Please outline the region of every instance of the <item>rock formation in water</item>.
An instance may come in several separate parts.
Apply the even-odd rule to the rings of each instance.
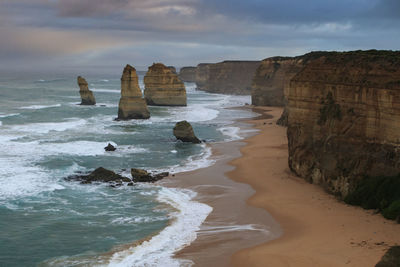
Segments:
[[[260,61],[225,61],[214,64],[200,64],[197,66],[196,77],[196,81],[197,89],[213,93],[241,95],[251,95],[251,84],[257,68],[260,64]]]
[[[118,115],[118,120],[141,119],[149,119],[150,115],[146,102],[143,97],[139,86],[137,73],[135,68],[127,64],[123,71],[121,79],[121,96],[119,104]]]
[[[168,172],[164,172],[156,174],[153,175],[145,170],[141,169],[132,168],[131,170],[132,180],[135,182],[145,182],[152,183],[160,180],[168,176],[169,174]]]
[[[186,106],[187,102],[186,90],[184,84],[172,70],[161,63],[156,63],[149,67],[144,79],[145,88],[144,93],[145,98],[148,105],[165,106]]]
[[[252,90],[251,94],[252,98],[252,104],[258,106],[284,106],[286,103],[285,96],[287,94],[290,81],[303,67],[303,61],[302,57],[271,57],[262,61],[255,73],[252,84]]]
[[[180,140],[184,142],[201,143],[201,141],[195,136],[194,131],[191,125],[191,124],[186,121],[181,121],[177,123],[176,124],[173,130],[173,132],[174,136],[179,140]]]
[[[180,70],[179,74],[179,78],[183,81],[186,82],[195,82],[196,80],[196,72],[197,68],[195,67],[182,67]]]
[[[167,66],[167,68],[168,68],[175,74],[177,74],[176,69],[174,66]]]
[[[93,172],[86,174],[73,175],[66,178],[68,180],[74,180],[81,181],[81,183],[85,184],[89,184],[93,182],[100,182],[116,184],[122,184],[122,182],[131,182],[131,179],[127,178],[115,173],[114,172],[101,167],[97,168]]]
[[[353,191],[357,184],[366,177],[395,176],[400,172],[400,52],[369,50],[371,51],[337,52],[321,52],[304,67],[290,82],[288,97],[288,109],[289,113],[287,134],[289,147],[289,166],[292,171],[310,182],[321,185],[334,194],[344,197]]]
[[[115,148],[111,143],[107,143],[109,144],[105,147],[104,146],[105,151],[115,151],[116,150],[116,146]]]
[[[82,77],[78,75],[77,80],[80,90],[81,101],[81,105],[95,105],[96,103],[96,101],[92,91],[90,90],[89,90],[87,81]]]

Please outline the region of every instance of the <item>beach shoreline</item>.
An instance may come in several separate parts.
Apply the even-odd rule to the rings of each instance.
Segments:
[[[256,134],[240,141],[212,145],[213,156],[219,159],[213,166],[191,172],[178,174],[172,179],[165,179],[163,185],[189,188],[199,193],[196,200],[209,205],[215,208],[203,224],[195,241],[177,253],[176,257],[191,260],[198,266],[374,266],[389,247],[400,242],[400,225],[385,219],[380,215],[357,207],[349,206],[327,193],[321,188],[293,175],[288,168],[286,128],[274,124],[281,114],[282,108],[266,107],[254,109],[261,115],[245,121],[251,127],[260,131]],[[221,228],[216,227],[219,223]]]

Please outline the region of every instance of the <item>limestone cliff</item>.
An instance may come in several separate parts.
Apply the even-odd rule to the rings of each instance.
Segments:
[[[252,104],[258,106],[284,106],[286,103],[285,93],[287,95],[289,83],[292,78],[303,68],[304,62],[303,57],[272,57],[263,60],[256,71],[252,83],[252,89],[251,93],[252,99]]]
[[[251,83],[257,68],[261,61],[226,61],[215,64],[199,64],[197,68],[196,77],[196,84],[198,89],[201,90],[213,93],[244,95],[251,95]]]
[[[147,105],[143,97],[139,86],[137,73],[135,68],[127,64],[123,71],[121,79],[121,96],[119,104],[118,115],[117,119],[121,120],[138,119],[149,119],[150,115]]]
[[[329,52],[313,54],[314,58],[291,80],[288,95],[288,108],[289,114],[288,121],[289,165],[292,171],[310,182],[323,185],[328,191],[343,197],[353,190],[358,182],[366,176],[392,176],[400,173],[400,52],[370,50],[372,51],[336,52]]]
[[[195,82],[196,80],[196,72],[197,68],[195,67],[184,67],[180,69],[179,76],[180,79],[185,82]]]
[[[145,86],[144,94],[146,101],[148,105],[165,106],[186,106],[187,102],[186,91],[184,84],[172,70],[163,64],[159,63],[154,63],[148,70],[144,78],[144,82]]]
[[[96,101],[92,91],[90,90],[89,90],[87,81],[82,77],[80,76],[77,77],[77,82],[80,89],[79,94],[80,92],[81,100],[81,105],[95,105],[96,103]]]

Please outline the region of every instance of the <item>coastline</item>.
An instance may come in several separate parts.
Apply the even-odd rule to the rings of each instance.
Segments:
[[[218,158],[217,163],[210,167],[190,172],[177,174],[175,178],[164,180],[163,185],[189,188],[199,193],[196,200],[209,205],[215,208],[203,224],[196,240],[175,255],[179,258],[188,259],[200,266],[374,266],[389,247],[400,242],[400,225],[385,219],[379,214],[356,207],[347,205],[326,192],[321,188],[291,174],[287,164],[287,147],[286,128],[274,124],[281,114],[282,108],[265,107],[255,110],[262,115],[245,121],[260,132],[244,140],[212,145],[213,156]],[[253,229],[249,229],[248,225],[253,225]]]

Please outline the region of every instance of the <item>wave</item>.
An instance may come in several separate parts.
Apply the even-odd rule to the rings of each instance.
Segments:
[[[43,109],[56,107],[60,107],[62,105],[60,104],[56,104],[52,105],[34,105],[22,107],[18,108],[21,109],[25,109],[32,110]]]
[[[8,114],[0,114],[0,118],[5,118],[9,117],[16,116],[20,115],[20,113],[12,113]]]
[[[205,204],[194,201],[193,199],[197,194],[190,190],[162,187],[157,198],[161,202],[167,204],[175,208],[178,211],[171,214],[171,224],[165,228],[157,235],[137,246],[113,254],[108,266],[116,266],[120,267],[131,266],[189,266],[193,264],[191,261],[174,258],[175,253],[191,243],[196,239],[198,230],[203,222],[212,211],[212,207]]]
[[[26,132],[32,134],[32,133],[43,134],[50,133],[48,132],[54,131],[59,132],[78,127],[86,124],[86,120],[84,119],[71,119],[68,121],[62,122],[58,122],[36,123],[32,123],[20,125],[15,125],[10,128],[18,132]]]
[[[94,92],[110,93],[120,94],[121,92],[120,88],[119,90],[107,89],[98,89],[92,88],[94,89],[90,89]]]

